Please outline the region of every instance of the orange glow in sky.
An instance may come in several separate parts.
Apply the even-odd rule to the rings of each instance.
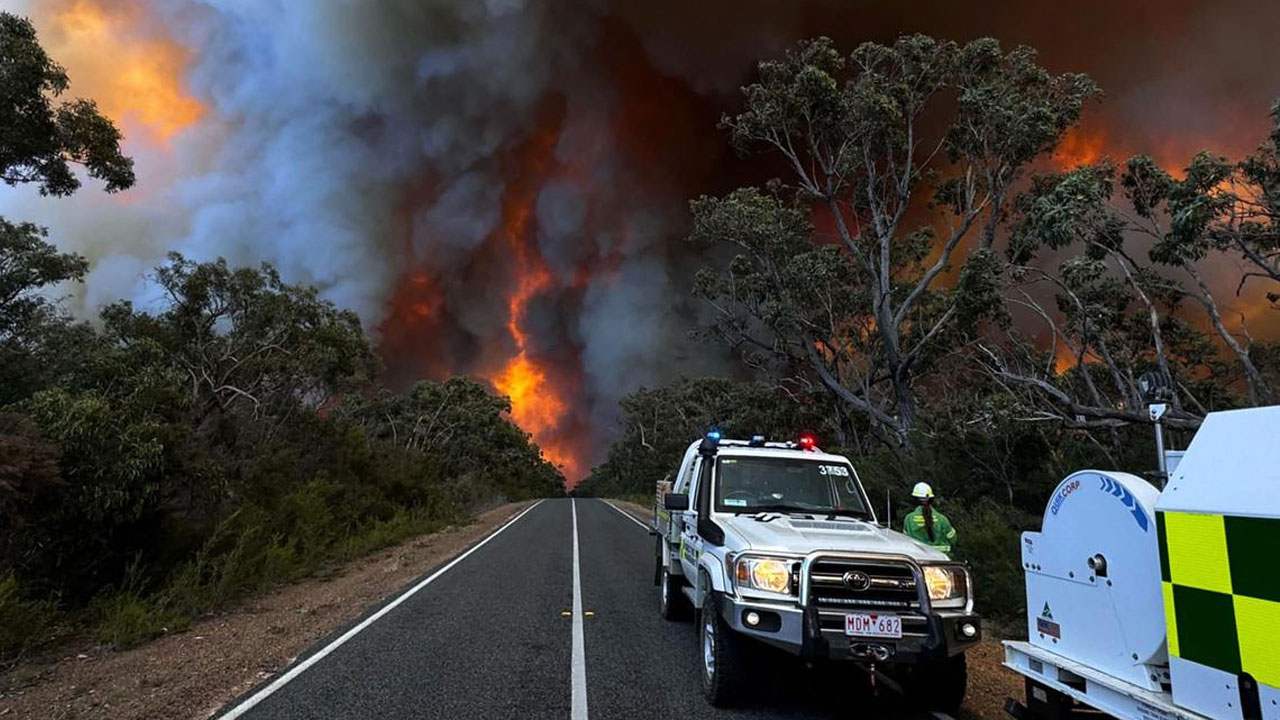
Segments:
[[[198,121],[205,112],[204,106],[185,91],[181,77],[190,60],[187,50],[164,35],[136,0],[44,0],[36,5],[32,15],[42,44],[53,59],[67,70],[72,84],[68,96],[93,98],[103,112],[117,122],[128,136],[130,128],[141,127],[151,137],[165,144],[180,131]]]

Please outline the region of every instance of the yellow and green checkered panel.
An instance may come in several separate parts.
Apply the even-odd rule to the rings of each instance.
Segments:
[[[1259,683],[1280,688],[1280,656],[1273,647],[1276,628],[1280,628],[1280,564],[1276,560],[1276,550],[1280,545],[1280,519],[1239,517],[1178,512],[1156,513],[1163,590],[1170,655],[1236,675],[1247,672]]]

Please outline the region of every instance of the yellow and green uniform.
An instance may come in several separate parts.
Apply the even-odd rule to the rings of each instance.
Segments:
[[[1280,654],[1275,647],[1275,633],[1280,624],[1280,574],[1276,568],[1276,551],[1280,544],[1280,519],[1244,517],[1169,511],[1156,513],[1162,580],[1170,656],[1235,675],[1248,672],[1258,683],[1280,688]]]
[[[932,510],[933,521],[934,539],[930,541],[928,532],[926,528],[923,508],[919,507],[907,514],[904,520],[904,532],[907,536],[938,549],[948,554],[956,537],[956,532],[948,519],[940,512],[936,508]]]

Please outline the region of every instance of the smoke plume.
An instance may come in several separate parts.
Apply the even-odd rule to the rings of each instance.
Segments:
[[[87,188],[70,200],[46,201],[25,190],[3,190],[0,213],[45,224],[60,247],[86,254],[94,267],[76,301],[85,316],[121,297],[146,305],[155,301],[144,276],[171,249],[200,260],[221,256],[240,264],[274,263],[289,281],[318,285],[326,298],[358,312],[380,344],[394,385],[458,372],[482,376],[514,398],[514,416],[574,481],[587,470],[611,432],[618,397],[644,384],[720,366],[720,351],[685,339],[699,309],[687,298],[693,259],[681,243],[688,196],[724,190],[759,175],[730,154],[715,125],[720,112],[732,109],[754,63],[809,35],[830,34],[846,47],[917,30],[960,40],[988,35],[1037,47],[1052,70],[1090,72],[1110,94],[1064,151],[1075,155],[1145,151],[1178,163],[1208,144],[1223,152],[1246,152],[1263,134],[1267,104],[1279,93],[1272,51],[1280,7],[1237,0],[1208,4],[1177,0],[1152,9],[1129,3],[1071,5],[930,2],[615,2],[607,0],[333,0],[292,3],[227,0],[6,0],[5,8],[32,16],[50,53],[69,68],[74,93],[95,98],[123,127],[140,176],[137,188],[112,198]]]

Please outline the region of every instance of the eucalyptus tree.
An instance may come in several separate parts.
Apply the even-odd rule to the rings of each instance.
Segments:
[[[1045,324],[1054,347],[1049,361],[1025,342],[983,348],[987,366],[1010,391],[1025,396],[1041,415],[1083,428],[1149,421],[1138,379],[1150,372],[1170,387],[1171,424],[1193,427],[1211,410],[1242,404],[1264,404],[1276,401],[1275,343],[1255,339],[1244,312],[1232,313],[1226,308],[1252,281],[1274,304],[1280,297],[1280,250],[1275,221],[1280,215],[1280,162],[1276,162],[1280,126],[1255,152],[1238,163],[1202,151],[1176,177],[1147,156],[1134,156],[1121,168],[1107,161],[1037,178],[1019,201],[1009,251],[1015,275],[1025,282],[1010,295],[1013,303],[1032,310]],[[1071,253],[1054,271],[1046,270],[1047,256]],[[1045,285],[1055,304],[1046,307],[1045,292],[1028,291],[1027,285]],[[1222,276],[1238,267],[1236,279]]]
[[[739,349],[750,364],[826,388],[888,440],[906,444],[917,419],[916,383],[938,367],[939,360],[971,339],[981,320],[999,315],[1000,258],[991,250],[1014,188],[1033,160],[1054,147],[1098,90],[1086,75],[1053,75],[1037,63],[1036,52],[1023,46],[1006,52],[991,38],[960,45],[917,35],[886,45],[867,43],[843,56],[826,37],[804,42],[779,59],[760,63],[758,80],[744,89],[745,108],[722,121],[737,148],[782,174],[763,189],[741,188],[722,197],[704,197],[693,201],[693,241],[737,250],[728,267],[701,272],[695,290],[717,310],[706,331]]]

